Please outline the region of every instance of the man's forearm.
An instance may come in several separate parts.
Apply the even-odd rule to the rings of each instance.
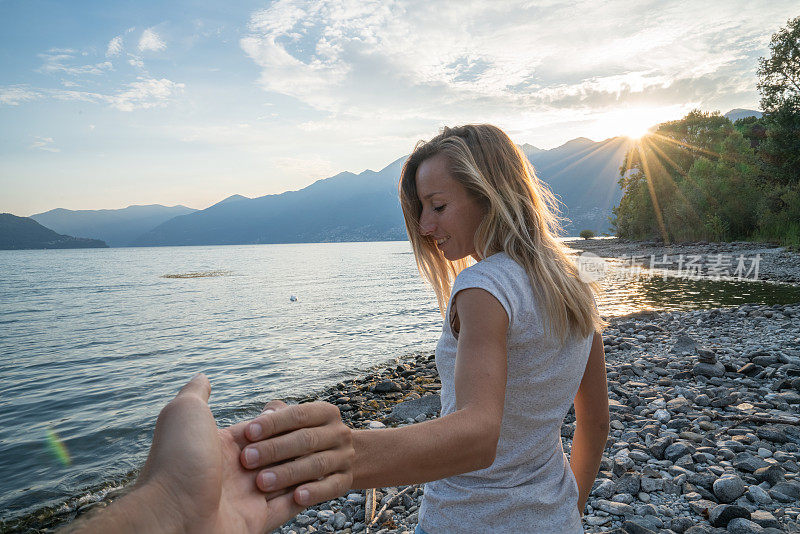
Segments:
[[[492,424],[482,424],[463,409],[438,419],[399,428],[376,430],[353,430],[353,443],[355,452],[353,488],[371,488],[422,483],[488,467],[493,461],[498,437],[492,433]]]
[[[180,518],[174,510],[170,510],[164,507],[164,499],[158,487],[151,485],[137,488],[113,503],[106,508],[84,519],[78,519],[58,532],[62,534],[98,534],[111,533],[128,534],[141,533],[178,534],[184,531]]]
[[[609,431],[608,427],[589,426],[578,422],[573,438],[570,460],[570,465],[577,482],[579,492],[578,507],[582,516],[590,492],[597,475],[607,440]]]

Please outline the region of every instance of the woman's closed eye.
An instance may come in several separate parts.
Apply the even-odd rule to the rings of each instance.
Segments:
[[[435,206],[434,205],[433,210],[437,212],[441,212],[445,207],[446,205],[442,204],[444,205],[439,206]]]

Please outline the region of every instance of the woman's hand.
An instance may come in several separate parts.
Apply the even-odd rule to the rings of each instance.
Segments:
[[[259,489],[270,494],[295,486],[294,499],[297,504],[308,506],[335,498],[345,493],[352,486],[354,453],[351,429],[342,422],[339,410],[336,406],[323,402],[318,402],[289,406],[277,400],[266,405],[264,413],[245,426],[245,437],[253,443],[244,447],[240,456],[241,464],[248,469],[267,467],[258,473],[256,483]]]

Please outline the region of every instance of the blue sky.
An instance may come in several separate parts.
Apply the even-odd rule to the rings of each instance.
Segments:
[[[694,107],[725,112],[735,107],[758,108],[755,74],[758,57],[767,54],[770,35],[799,12],[794,1],[742,2],[651,1],[566,2],[554,1],[402,1],[150,2],[0,0],[0,212],[28,215],[58,207],[73,209],[121,208],[133,204],[181,204],[202,209],[234,193],[252,197],[299,188],[342,171],[378,169],[410,151],[417,140],[434,136],[442,125],[487,121],[505,128],[516,142],[551,148],[579,135],[600,140],[681,116]]]

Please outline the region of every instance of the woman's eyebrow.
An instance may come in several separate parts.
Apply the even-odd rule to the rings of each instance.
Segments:
[[[441,191],[434,191],[436,192],[432,192],[422,197],[423,200],[427,200],[428,199],[434,195],[444,193]]]

